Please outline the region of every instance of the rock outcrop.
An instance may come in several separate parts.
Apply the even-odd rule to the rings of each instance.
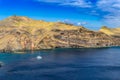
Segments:
[[[5,64],[2,62],[0,62],[0,68]]]
[[[91,48],[102,47],[119,46],[120,44],[119,39],[120,41],[120,38],[117,37],[117,38],[112,35],[110,35],[101,30],[99,31],[92,31],[80,26],[78,27],[71,25],[59,22],[47,22],[39,20],[33,20],[29,18],[25,17],[16,16],[12,16],[4,20],[0,21],[0,51],[6,52],[9,51],[27,50],[37,50],[46,49],[63,48]]]

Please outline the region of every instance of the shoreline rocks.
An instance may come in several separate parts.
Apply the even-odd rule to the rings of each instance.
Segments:
[[[0,62],[0,69],[3,65],[3,62]]]

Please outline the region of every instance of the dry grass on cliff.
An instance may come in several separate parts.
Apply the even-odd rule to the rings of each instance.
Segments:
[[[0,21],[0,26],[2,26],[4,27],[1,29],[5,29],[7,28],[5,27],[4,26],[8,26],[6,27],[8,28],[14,28],[23,29],[28,31],[29,33],[34,34],[34,32],[40,29],[44,29],[48,31],[52,30],[53,29],[69,30],[78,29],[78,27],[72,25],[68,25],[63,23],[57,22],[47,22],[40,20],[34,20],[26,17],[16,16],[13,16],[9,17],[6,19],[2,21]]]
[[[120,28],[113,28],[103,27],[99,30],[102,32],[108,35],[113,35],[116,36],[114,35],[120,36]]]

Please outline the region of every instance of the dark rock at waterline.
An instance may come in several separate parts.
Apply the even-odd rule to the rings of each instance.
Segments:
[[[0,67],[4,66],[3,65],[3,62],[0,62]]]

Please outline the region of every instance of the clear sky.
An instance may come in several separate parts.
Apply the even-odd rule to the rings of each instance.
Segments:
[[[72,22],[78,24],[83,24],[85,27],[96,30],[100,28],[100,27],[105,25],[111,27],[119,27],[120,25],[120,0],[0,0],[0,20],[1,20],[9,16],[15,15],[22,16],[27,16],[31,18],[39,20],[54,21],[66,21]]]

